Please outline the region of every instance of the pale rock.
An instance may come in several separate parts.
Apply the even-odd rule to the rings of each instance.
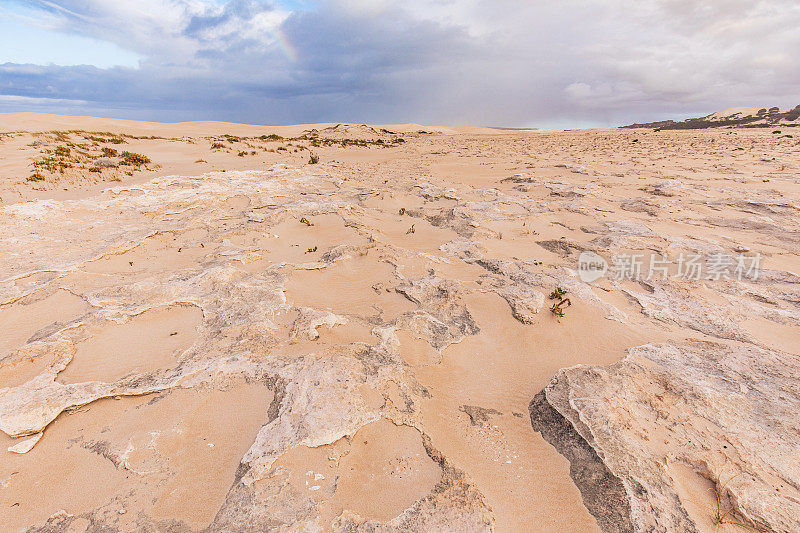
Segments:
[[[24,454],[30,451],[42,437],[43,433],[40,432],[29,438],[20,442],[15,445],[8,447],[8,451],[18,454]]]
[[[795,356],[750,345],[689,341],[676,343],[650,344],[631,349],[624,361],[605,367],[578,366],[559,371],[539,399],[531,403],[533,425],[549,405],[568,421],[573,431],[550,435],[556,448],[573,445],[578,436],[596,452],[596,457],[609,471],[608,483],[622,482],[626,502],[609,499],[600,507],[622,509],[628,506],[634,531],[698,531],[696,521],[687,510],[688,502],[682,501],[670,473],[670,464],[683,463],[713,482],[732,499],[742,518],[757,528],[785,533],[800,530],[800,464],[795,460],[800,452],[800,426],[797,415],[800,404],[800,375]],[[576,481],[588,493],[597,480],[578,477]]]

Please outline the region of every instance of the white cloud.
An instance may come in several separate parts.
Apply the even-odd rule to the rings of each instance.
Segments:
[[[383,122],[400,121],[526,125],[570,122],[615,123],[714,110],[735,105],[794,105],[800,76],[800,5],[793,0],[717,0],[708,3],[691,0],[564,0],[556,5],[542,0],[317,0],[298,13],[266,0],[59,0],[30,0],[16,3],[44,12],[48,27],[86,38],[103,39],[142,57],[139,69],[44,68],[22,74],[7,65],[0,71],[8,80],[3,92],[33,97],[51,96],[87,100],[97,109],[137,109],[137,116],[152,108],[156,119],[166,106],[182,117],[291,122],[338,120]]]
[[[0,94],[0,103],[15,105],[54,106],[82,107],[87,105],[88,102],[81,100],[73,100],[54,98],[38,98],[14,95],[10,95]]]

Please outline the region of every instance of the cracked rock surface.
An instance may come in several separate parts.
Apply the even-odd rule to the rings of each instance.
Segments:
[[[319,146],[320,164],[308,165],[293,152],[271,151],[264,161],[207,151],[200,133],[138,141],[153,161],[175,172],[146,173],[103,190],[78,184],[30,192],[30,201],[9,201],[25,184],[0,185],[0,523],[8,531],[735,531],[741,523],[755,530],[788,532],[800,530],[800,425],[800,303],[797,148],[760,131],[641,132],[637,131],[535,132],[385,130],[341,125],[318,129],[337,139],[402,136],[405,142],[384,146]],[[758,276],[687,279],[669,275],[622,276],[616,255],[652,257],[761,255]],[[589,284],[578,275],[578,259],[584,251],[598,254],[610,264],[606,275]],[[0,154],[35,149],[31,133],[0,138]],[[235,143],[257,143],[262,131],[243,126]],[[564,298],[563,318],[550,312]]]

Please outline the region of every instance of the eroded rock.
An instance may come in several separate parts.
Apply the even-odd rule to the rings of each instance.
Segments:
[[[577,446],[591,456],[585,445],[577,441],[573,429],[604,464],[591,466],[623,481],[635,530],[695,531],[708,517],[689,515],[692,503],[682,500],[668,466],[677,461],[691,466],[733,499],[736,515],[756,528],[787,533],[800,527],[799,471],[796,460],[800,431],[796,415],[800,402],[797,367],[793,355],[740,344],[728,345],[701,341],[645,345],[631,349],[625,361],[606,367],[576,367],[562,370],[531,406],[533,423],[550,436],[555,446],[566,450]],[[545,417],[552,406],[572,427],[558,435],[534,420]],[[616,512],[610,503],[598,512]],[[583,492],[593,491],[591,476]],[[565,450],[568,459],[574,453]]]

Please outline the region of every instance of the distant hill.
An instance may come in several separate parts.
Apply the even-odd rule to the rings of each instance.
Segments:
[[[784,126],[800,126],[800,104],[792,109],[780,109],[776,107],[768,108],[734,107],[699,118],[690,118],[683,121],[675,121],[671,120],[627,125],[622,128],[652,128],[662,130],[700,129],[722,127],[761,127]]]

